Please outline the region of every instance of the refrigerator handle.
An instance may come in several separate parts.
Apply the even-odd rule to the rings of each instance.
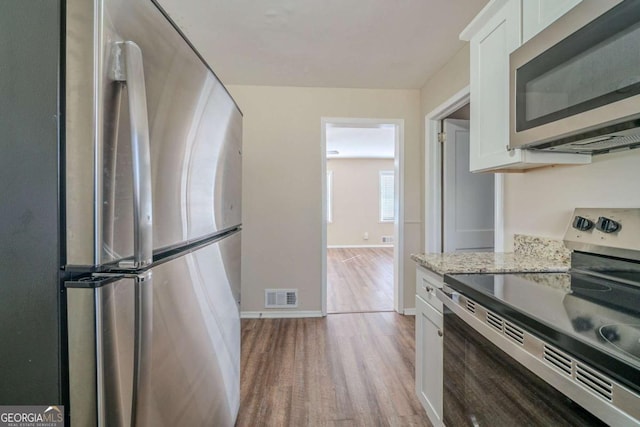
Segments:
[[[135,332],[133,392],[132,396],[131,427],[147,427],[151,425],[150,418],[152,403],[151,383],[152,361],[153,307],[153,289],[152,272],[148,271],[138,276],[136,281],[135,296],[136,303]]]
[[[134,259],[120,262],[120,268],[136,269],[152,264],[153,250],[152,231],[152,192],[149,131],[145,84],[142,52],[138,45],[132,41],[116,42],[114,69],[114,78],[127,86],[131,136],[134,227]]]

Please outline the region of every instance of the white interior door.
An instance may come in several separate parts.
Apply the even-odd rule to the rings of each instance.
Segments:
[[[442,220],[443,228],[443,252],[492,250],[494,246],[494,174],[469,172],[469,120],[444,119],[445,141],[443,145],[443,216]]]

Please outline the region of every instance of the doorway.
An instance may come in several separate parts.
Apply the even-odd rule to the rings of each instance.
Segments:
[[[441,184],[442,200],[441,221],[442,225],[441,236],[442,252],[492,251],[494,246],[494,177],[490,174],[478,174],[469,172],[470,148],[470,134],[469,103],[440,122],[442,131],[440,141],[442,155],[441,174],[442,179]]]
[[[403,161],[402,156],[403,120],[386,119],[324,118],[321,122],[322,129],[323,171],[322,276],[322,314],[334,313],[402,310],[402,275],[400,264],[402,257],[402,220],[403,212],[402,181]]]
[[[469,172],[469,130],[472,125],[469,106],[470,99],[468,86],[426,116],[425,125],[425,186],[426,190],[425,205],[425,252],[483,251],[502,250],[502,178],[501,174],[473,173]]]

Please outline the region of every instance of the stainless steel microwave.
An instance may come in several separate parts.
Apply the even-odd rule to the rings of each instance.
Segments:
[[[640,147],[640,0],[585,0],[510,54],[510,148],[522,148],[561,152],[598,154],[622,148]]]

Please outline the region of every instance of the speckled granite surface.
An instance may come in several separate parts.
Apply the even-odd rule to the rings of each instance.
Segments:
[[[571,251],[565,247],[563,241],[544,237],[530,236],[526,235],[514,234],[514,253],[518,255],[527,256],[532,256],[538,258],[545,258],[568,264],[570,261]]]
[[[412,259],[424,267],[439,274],[472,273],[510,273],[517,272],[521,273],[530,272],[567,272],[569,267],[568,263],[555,261],[550,259],[512,253],[476,252],[463,252],[460,253],[411,254]]]
[[[570,258],[570,251],[564,247],[562,241],[546,238],[522,235],[514,235],[514,253],[476,252],[411,254],[411,258],[424,267],[438,274],[491,273],[516,273],[565,272],[569,270]]]

